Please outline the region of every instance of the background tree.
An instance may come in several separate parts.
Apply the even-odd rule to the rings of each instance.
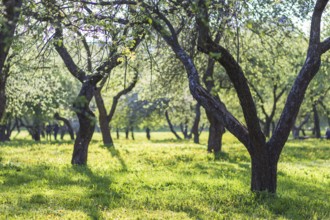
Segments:
[[[22,33],[19,38],[16,38],[12,45],[13,55],[8,63],[11,67],[7,78],[6,92],[8,101],[2,128],[7,129],[0,129],[1,136],[7,141],[10,137],[11,132],[15,127],[12,125],[19,126],[25,125],[28,129],[35,140],[40,140],[40,136],[46,123],[53,124],[53,114],[58,111],[67,116],[71,116],[70,107],[76,92],[76,83],[66,77],[64,66],[58,64],[53,52],[43,47],[44,43],[42,37],[39,38],[38,30],[20,25],[18,28]]]

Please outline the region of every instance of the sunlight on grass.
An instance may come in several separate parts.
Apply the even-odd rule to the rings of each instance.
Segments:
[[[330,178],[329,143],[323,140],[289,141],[282,154],[278,168],[278,194],[257,196],[250,192],[250,158],[244,147],[227,132],[224,137],[223,152],[218,160],[214,160],[213,155],[206,153],[207,132],[202,134],[201,144],[197,145],[189,141],[177,141],[173,139],[172,134],[165,132],[152,133],[152,140],[148,141],[143,133],[136,133],[134,141],[124,139],[123,133],[120,140],[115,140],[115,148],[107,148],[102,146],[100,134],[95,134],[89,149],[88,166],[80,167],[70,165],[73,142],[68,140],[36,143],[27,139],[21,134],[11,142],[0,144],[0,219],[257,219],[329,219]]]

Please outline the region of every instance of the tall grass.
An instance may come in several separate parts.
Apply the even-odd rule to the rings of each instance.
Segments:
[[[175,141],[169,132],[152,133],[152,141],[147,141],[144,133],[136,133],[136,141],[120,139],[116,141],[115,149],[102,147],[99,134],[95,134],[89,150],[88,165],[84,167],[71,166],[72,141],[67,140],[35,143],[20,135],[11,142],[0,144],[0,219],[330,219],[330,162],[330,142],[325,140],[289,141],[282,154],[278,168],[278,191],[276,195],[256,195],[250,192],[250,160],[245,148],[229,134],[225,133],[223,151],[218,161],[213,156],[206,153],[206,133],[202,134],[200,146],[187,141]]]

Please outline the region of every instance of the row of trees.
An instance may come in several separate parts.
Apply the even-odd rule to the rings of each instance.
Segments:
[[[321,136],[319,114],[329,120],[329,85],[323,83],[328,77],[328,60],[322,56],[330,47],[330,39],[326,30],[321,33],[321,17],[325,17],[324,27],[328,25],[327,21],[328,15],[323,13],[329,1],[323,0],[298,2],[294,1],[277,2],[204,0],[188,1],[74,1],[70,0],[54,1],[24,1],[6,0],[1,3],[0,44],[0,116],[4,125],[12,119],[23,118],[28,111],[33,117],[29,119],[40,128],[41,116],[48,120],[57,112],[70,117],[70,109],[75,112],[80,125],[75,141],[71,164],[87,164],[88,146],[92,138],[97,119],[94,107],[98,110],[98,118],[104,144],[114,146],[109,127],[119,127],[124,121],[128,130],[132,125],[143,124],[148,129],[156,121],[164,119],[178,140],[182,138],[173,128],[173,117],[180,127],[184,138],[193,138],[198,144],[200,133],[207,119],[209,127],[208,151],[217,154],[221,149],[222,134],[228,130],[245,146],[251,157],[252,170],[251,187],[253,191],[276,191],[277,164],[282,150],[291,130],[299,130],[303,127],[297,122],[300,115],[306,119],[309,114],[313,114],[316,138]],[[299,23],[304,24],[308,20],[312,21],[308,37],[304,29],[294,26]],[[135,89],[137,95],[126,96]],[[121,114],[115,113],[118,108]]]

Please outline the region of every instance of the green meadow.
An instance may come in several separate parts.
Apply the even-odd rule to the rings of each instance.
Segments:
[[[143,133],[136,133],[136,141],[125,140],[123,134],[120,139],[115,141],[115,148],[107,148],[102,146],[100,134],[95,134],[89,149],[88,165],[83,167],[73,166],[70,163],[73,144],[70,140],[61,141],[43,141],[36,143],[20,133],[12,142],[0,143],[0,219],[197,219],[330,219],[330,141],[310,139],[306,140],[288,141],[283,151],[278,168],[278,187],[277,194],[255,194],[250,191],[250,161],[248,153],[242,145],[227,132],[223,141],[223,151],[216,161],[213,155],[206,152],[207,133],[202,133],[200,145],[194,144],[190,141],[177,141],[167,132],[151,133],[153,139],[149,142]]]

